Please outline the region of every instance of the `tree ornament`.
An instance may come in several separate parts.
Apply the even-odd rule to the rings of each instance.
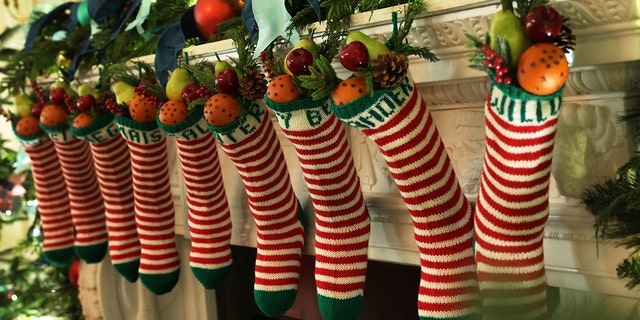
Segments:
[[[194,12],[193,13],[195,22],[199,32],[207,40],[211,39],[211,36],[216,33],[216,29],[219,23],[235,16],[239,16],[244,5],[244,1],[238,0],[198,0],[194,8]]]
[[[59,69],[64,70],[65,70],[71,67],[72,63],[71,59],[67,57],[67,53],[65,50],[61,50],[57,53],[56,58],[56,64]]]
[[[83,0],[78,6],[77,13],[77,18],[79,22],[82,26],[86,26],[90,23],[91,19],[89,15],[87,0]]]

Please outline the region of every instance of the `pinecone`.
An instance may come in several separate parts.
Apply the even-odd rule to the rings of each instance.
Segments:
[[[553,44],[557,46],[562,49],[566,53],[574,50],[576,43],[576,38],[568,24],[570,18],[563,17],[563,24],[559,34],[553,39]]]
[[[242,74],[239,85],[239,91],[242,96],[249,100],[258,100],[263,98],[267,90],[267,81],[263,73],[256,69],[246,69],[244,73]]]
[[[407,74],[408,68],[407,60],[404,54],[397,55],[393,50],[387,53],[379,55],[378,58],[371,63],[372,69],[373,80],[381,86],[379,87],[387,88],[394,87],[403,81]]]

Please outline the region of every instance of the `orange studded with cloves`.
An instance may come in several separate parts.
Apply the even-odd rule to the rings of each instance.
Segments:
[[[339,106],[343,106],[355,100],[364,96],[369,93],[367,89],[365,79],[362,77],[353,77],[344,80],[340,82],[334,91],[333,96],[333,101],[334,105]]]
[[[519,84],[527,92],[538,95],[548,95],[557,91],[563,86],[567,79],[569,74],[569,64],[562,49],[550,43],[536,43],[525,50],[519,60],[517,74]]]
[[[278,103],[285,103],[294,101],[300,99],[300,93],[298,89],[293,80],[292,76],[286,74],[278,76],[269,82],[266,94],[268,99]]]
[[[134,121],[145,123],[156,121],[156,117],[157,107],[146,100],[144,96],[140,94],[136,94],[129,103],[129,113],[131,117]]]
[[[204,107],[204,117],[211,126],[223,126],[231,123],[240,115],[240,104],[236,98],[231,95],[224,93],[217,93],[210,97],[207,101]]]
[[[180,123],[186,119],[189,115],[188,108],[187,104],[183,101],[173,100],[169,100],[162,105],[159,111],[158,118],[161,124],[168,125],[174,125]]]

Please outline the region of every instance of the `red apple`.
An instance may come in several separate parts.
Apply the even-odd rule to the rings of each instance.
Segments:
[[[367,47],[360,41],[352,41],[345,46],[340,52],[339,57],[341,63],[348,71],[356,72],[358,69],[367,67],[369,60],[369,56]]]
[[[181,94],[183,99],[191,101],[192,101],[201,97],[200,96],[197,90],[201,87],[197,84],[192,82],[186,85],[183,89]]]
[[[79,111],[84,112],[89,112],[92,107],[96,105],[96,100],[94,96],[90,94],[86,94],[81,96],[76,100],[76,107]]]
[[[536,42],[549,43],[559,34],[563,24],[562,16],[554,9],[548,6],[539,6],[530,10],[525,16],[524,22],[525,26],[525,30],[530,39]]]
[[[236,91],[239,87],[239,82],[238,75],[234,69],[230,68],[225,68],[216,74],[215,79],[215,84],[220,93],[232,93]]]
[[[45,103],[40,102],[36,102],[32,107],[32,112],[33,116],[39,119],[40,117],[40,115],[45,106]]]
[[[307,75],[311,74],[309,67],[314,64],[314,59],[312,53],[308,50],[304,48],[300,47],[292,50],[288,53],[285,59],[286,66],[289,71],[294,75]]]
[[[49,99],[52,104],[59,105],[63,105],[65,104],[65,100],[67,96],[66,92],[63,88],[59,87],[58,87],[51,89],[49,95]]]

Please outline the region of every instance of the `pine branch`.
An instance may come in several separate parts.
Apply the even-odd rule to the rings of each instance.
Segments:
[[[207,61],[200,61],[193,65],[183,65],[189,71],[193,78],[196,82],[202,85],[212,92],[219,92],[215,84],[215,76],[214,65]]]
[[[321,55],[320,55],[316,62],[316,66],[310,66],[311,75],[301,75],[297,77],[300,81],[299,86],[311,91],[311,96],[313,100],[318,100],[328,96],[332,93],[341,80],[337,76],[336,71],[332,68],[331,63],[328,59]]]

